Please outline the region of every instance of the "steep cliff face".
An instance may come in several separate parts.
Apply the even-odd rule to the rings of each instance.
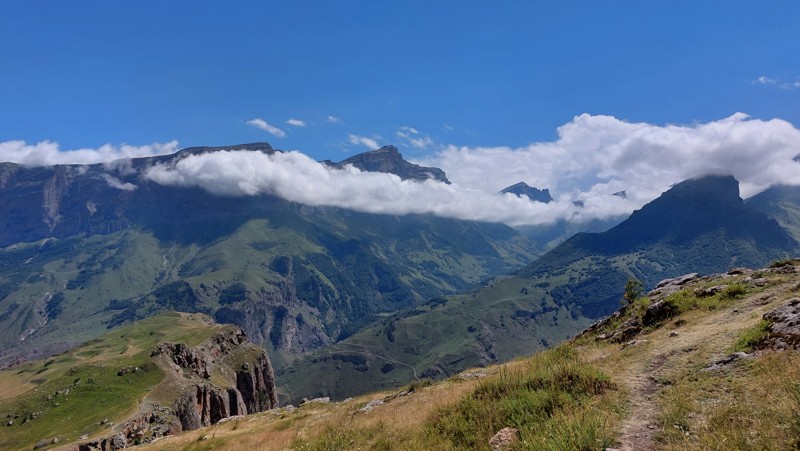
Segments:
[[[145,443],[159,437],[213,425],[227,418],[260,412],[278,407],[273,369],[268,354],[248,341],[243,331],[237,327],[229,326],[197,346],[191,347],[181,343],[161,343],[152,350],[151,357],[166,373],[166,377],[152,393],[159,393],[159,387],[171,387],[170,393],[177,393],[171,396],[149,395],[142,404],[151,405],[114,429],[111,435],[98,439],[77,444],[76,448],[82,451],[107,450],[117,450],[134,444]],[[160,403],[148,400],[152,396],[159,399]]]

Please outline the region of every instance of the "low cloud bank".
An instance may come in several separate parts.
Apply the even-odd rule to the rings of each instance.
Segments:
[[[629,199],[639,206],[653,199],[673,184],[687,179],[710,174],[733,175],[740,181],[742,197],[749,197],[775,184],[800,185],[800,165],[794,158],[800,151],[800,131],[788,122],[776,119],[766,121],[748,118],[746,114],[738,113],[724,119],[701,124],[660,126],[646,123],[629,123],[610,116],[580,115],[558,129],[559,140],[532,144],[521,148],[497,147],[449,147],[416,163],[441,167],[449,178],[462,186],[494,192],[520,180],[539,188],[549,188],[556,198],[567,196],[578,200],[625,190]]]
[[[734,175],[741,183],[741,195],[748,197],[774,184],[800,184],[800,162],[793,160],[800,150],[800,131],[786,121],[749,119],[746,115],[739,113],[724,119],[701,124],[660,126],[643,123],[630,123],[608,116],[581,115],[558,129],[558,141],[532,144],[523,148],[475,148],[449,146],[416,163],[443,168],[453,184],[446,185],[433,181],[420,182],[406,181],[389,174],[361,172],[351,167],[340,171],[322,165],[297,151],[269,156],[255,152],[222,152],[189,157],[173,166],[155,166],[145,176],[160,184],[201,187],[213,193],[227,195],[251,195],[267,193],[308,205],[341,207],[365,212],[394,214],[425,213],[462,219],[503,222],[513,225],[551,223],[558,220],[583,221],[626,215],[657,197],[674,183],[709,174]],[[547,205],[511,195],[495,195],[499,190],[519,181],[550,190],[556,199]],[[625,190],[627,198],[612,195]]]
[[[190,156],[172,164],[159,164],[147,169],[140,177],[164,185],[200,187],[214,194],[230,196],[269,194],[306,205],[339,207],[372,213],[394,214],[419,213],[470,220],[502,222],[512,225],[552,223],[559,220],[585,221],[626,215],[657,197],[676,182],[709,174],[734,175],[741,183],[741,195],[747,198],[775,184],[800,185],[800,130],[784,120],[754,120],[740,113],[721,120],[698,124],[661,126],[644,123],[630,123],[608,116],[580,115],[558,129],[558,139],[518,148],[500,147],[446,147],[415,163],[445,169],[452,186],[430,180],[423,182],[405,181],[391,174],[362,172],[353,167],[335,169],[319,163],[299,152],[268,154],[246,151],[224,151]],[[177,142],[144,146],[111,146],[62,152],[54,142],[29,145],[21,141],[0,142],[0,161],[12,161],[29,165],[105,163],[106,169],[127,177],[135,171],[126,158],[174,153]],[[555,200],[547,205],[509,194],[495,195],[502,188],[521,181],[550,191]],[[109,176],[105,181],[115,189],[134,190],[134,185]],[[351,135],[351,141],[376,148],[375,139]],[[628,198],[612,195],[624,190]]]
[[[95,149],[61,150],[59,144],[51,141],[44,141],[34,144],[28,144],[24,141],[12,141],[0,142],[0,162],[11,162],[28,166],[47,166],[63,164],[89,164],[104,163],[111,164],[116,160],[123,160],[117,165],[122,165],[125,159],[172,154],[178,150],[178,141],[172,141],[165,143],[154,143],[150,145],[138,146],[123,145],[117,146],[107,144]]]
[[[433,180],[423,182],[405,181],[392,174],[361,171],[351,166],[340,170],[328,167],[299,152],[278,153],[273,155],[250,151],[221,151],[213,153],[190,156],[172,165],[162,164],[151,167],[145,174],[146,178],[162,185],[197,186],[215,194],[232,196],[266,194],[276,195],[291,201],[314,206],[333,206],[371,213],[391,214],[424,213],[469,220],[504,222],[511,224],[552,222],[561,218],[577,219],[586,214],[597,216],[599,204],[593,199],[587,200],[585,208],[579,209],[570,202],[538,203],[509,194],[501,196],[479,190],[449,185]],[[608,195],[603,210],[621,215],[633,207],[626,200]]]

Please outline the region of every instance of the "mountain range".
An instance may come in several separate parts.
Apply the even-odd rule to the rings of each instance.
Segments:
[[[752,208],[739,197],[738,182],[731,176],[708,176],[679,183],[616,226],[603,233],[578,233],[509,277],[497,277],[470,293],[434,300],[426,305],[400,312],[334,345],[297,360],[276,375],[290,397],[324,394],[339,397],[388,388],[415,377],[443,378],[470,367],[487,365],[534,353],[566,339],[619,308],[627,280],[635,277],[651,289],[660,280],[692,272],[707,274],[722,272],[734,266],[761,267],[774,260],[798,254],[800,246],[775,220]],[[800,188],[782,190],[786,203],[800,199]]]
[[[738,182],[730,176],[711,176],[681,182],[629,217],[577,226],[568,223],[515,229],[499,223],[484,223],[421,215],[384,215],[297,204],[269,194],[243,197],[217,196],[199,188],[158,185],[140,175],[156,163],[173,167],[184,158],[225,150],[244,150],[273,154],[280,152],[264,142],[232,146],[188,148],[172,155],[79,166],[25,167],[10,163],[0,163],[0,366],[13,365],[63,352],[115,328],[170,310],[205,313],[219,322],[239,325],[253,342],[265,348],[273,360],[281,402],[319,396],[343,397],[404,384],[413,379],[446,377],[465,368],[492,364],[549,347],[570,337],[598,319],[617,310],[626,281],[635,277],[651,288],[661,279],[691,272],[721,272],[732,266],[759,266],[798,253],[800,193],[796,187],[774,187],[744,202],[739,195]],[[405,180],[449,182],[443,170],[407,163],[396,148],[389,146],[325,165],[391,173]],[[541,202],[552,200],[549,192],[520,183],[503,191]]]
[[[164,186],[141,177],[142,171],[156,164],[174,165],[186,157],[218,151],[224,148],[200,147],[185,149],[173,155],[80,166],[25,167],[9,163],[0,164],[0,256],[0,361],[3,365],[62,352],[111,328],[167,310],[202,312],[243,327],[250,339],[269,350],[276,364],[344,338],[384,314],[420,304],[430,298],[465,290],[488,278],[520,268],[538,254],[537,245],[506,225],[455,220],[425,215],[375,215],[334,208],[304,206],[269,195],[234,197],[215,196],[199,188]],[[408,164],[393,147],[355,156],[336,165],[351,164],[362,169],[394,171],[402,178],[447,180],[442,170]],[[223,147],[227,149],[279,153],[265,142]]]

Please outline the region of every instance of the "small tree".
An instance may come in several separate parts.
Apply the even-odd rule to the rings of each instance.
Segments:
[[[636,278],[630,277],[626,283],[624,292],[623,299],[624,304],[630,304],[632,303],[642,296],[643,290],[643,283]]]

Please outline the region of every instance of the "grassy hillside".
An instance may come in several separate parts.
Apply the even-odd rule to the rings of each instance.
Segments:
[[[796,240],[800,241],[800,187],[796,186],[774,186],[746,200],[747,205],[766,214],[780,223]]]
[[[280,389],[287,401],[295,402],[304,397],[330,396],[340,399],[366,392],[400,386],[411,380],[429,378],[441,379],[466,368],[486,365],[542,350],[571,337],[591,323],[589,319],[575,315],[576,311],[541,298],[532,290],[526,296],[520,295],[528,284],[517,284],[513,278],[491,281],[485,288],[474,293],[447,298],[436,298],[419,307],[388,316],[349,338],[301,359],[276,373]]]
[[[442,378],[471,366],[493,364],[543,349],[571,337],[590,323],[615,311],[619,306],[627,280],[635,277],[650,289],[660,280],[692,272],[711,274],[736,266],[757,267],[794,254],[798,245],[777,222],[744,204],[738,193],[738,182],[732,177],[712,176],[680,183],[615,227],[602,233],[576,235],[509,277],[495,278],[470,294],[432,300],[428,304],[390,316],[330,348],[302,358],[277,374],[288,399],[327,395],[340,399],[366,391],[397,386],[414,377]]]
[[[104,235],[80,236],[17,244],[0,250],[0,323],[0,366],[19,358],[36,358],[64,351],[109,329],[168,309],[213,314],[221,322],[233,322],[244,328],[252,340],[269,349],[277,364],[297,354],[318,348],[354,333],[381,315],[410,307],[428,298],[463,290],[488,277],[519,267],[532,258],[530,243],[506,226],[472,223],[421,216],[401,218],[360,214],[324,208],[311,214],[303,206],[272,210],[268,219],[252,219],[208,242],[165,241],[147,230],[135,228]]]
[[[780,350],[769,347],[770,325],[761,316],[800,297],[800,260],[793,260],[765,270],[696,279],[669,292],[654,293],[653,298],[641,298],[615,316],[580,337],[551,350],[502,365],[480,369],[433,384],[415,383],[400,391],[376,393],[337,403],[308,403],[297,408],[261,414],[157,442],[149,448],[163,450],[258,449],[489,449],[489,439],[502,428],[513,427],[518,430],[512,449],[720,449],[791,449],[800,445],[800,352],[790,349]],[[635,323],[642,327],[619,340],[607,338]],[[661,313],[657,318],[645,312],[658,300]],[[747,351],[737,359],[728,357],[736,351]]]
[[[150,392],[165,379],[165,373],[149,358],[153,347],[165,341],[184,343],[190,346],[199,344],[226,326],[214,325],[206,316],[169,313],[153,317],[119,329],[92,340],[72,351],[43,360],[28,363],[0,372],[0,417],[3,421],[0,448],[5,449],[29,448],[40,440],[58,438],[60,443],[74,441],[83,435],[94,436],[109,432],[108,428],[131,415],[144,403],[152,403],[160,401]],[[122,368],[135,369],[122,375],[118,374]]]

